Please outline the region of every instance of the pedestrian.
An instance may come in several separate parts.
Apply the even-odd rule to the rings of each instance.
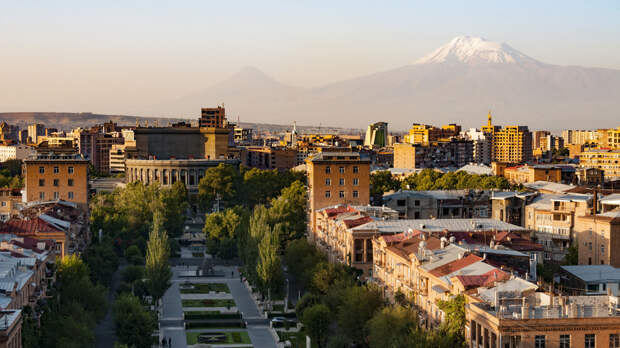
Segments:
[[[165,347],[166,345],[166,340],[165,335],[162,339],[162,342],[161,347]]]
[[[168,341],[168,346],[171,348],[172,347],[171,343],[171,339],[169,336]]]
[[[234,271],[235,270],[231,271],[231,278],[234,278]]]

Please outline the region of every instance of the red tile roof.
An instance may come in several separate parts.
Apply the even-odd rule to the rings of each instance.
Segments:
[[[356,219],[351,219],[345,220],[343,221],[346,227],[349,228],[360,226],[373,221],[372,217],[366,216],[362,216]]]
[[[482,260],[482,258],[472,254],[471,254],[461,259],[458,259],[434,269],[429,273],[437,277],[445,276],[474,263]]]
[[[423,231],[415,230],[411,233],[405,232],[392,235],[385,235],[381,237],[387,244],[398,242],[406,240],[410,238],[419,236],[422,232]]]
[[[20,236],[24,236],[35,235],[35,233],[53,233],[64,232],[61,230],[57,229],[51,225],[40,218],[28,220],[16,219],[12,219],[0,225],[0,233],[5,233],[14,234]]]
[[[482,286],[492,286],[494,282],[499,281],[497,282],[506,280],[510,278],[510,274],[507,273],[498,269],[494,269],[482,275],[460,275],[455,277],[464,285],[465,289],[476,288]]]

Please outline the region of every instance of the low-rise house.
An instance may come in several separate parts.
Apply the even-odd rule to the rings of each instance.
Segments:
[[[525,208],[537,195],[537,193],[527,192],[504,191],[502,192],[492,192],[491,201],[492,218],[512,224],[520,226],[525,226]]]
[[[526,210],[525,227],[534,231],[538,242],[545,246],[545,260],[562,261],[568,250],[575,235],[574,229],[576,217],[581,216],[590,215],[592,208],[592,195],[586,194],[541,194],[534,199],[532,203],[526,206]]]

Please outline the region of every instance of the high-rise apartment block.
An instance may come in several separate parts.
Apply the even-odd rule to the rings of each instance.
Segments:
[[[364,145],[370,147],[385,147],[388,143],[387,137],[388,135],[388,123],[384,122],[378,122],[368,126],[365,137],[364,141]]]
[[[473,162],[480,164],[489,165],[492,161],[492,137],[483,131],[478,131],[476,128],[472,128],[462,134],[464,138],[473,141]]]
[[[598,143],[599,132],[592,130],[564,130],[562,133],[562,137],[564,140],[565,144],[571,144],[580,145],[594,143]]]
[[[620,149],[620,127],[613,129],[601,129],[597,131],[598,135],[599,147],[603,148],[614,149]]]
[[[404,143],[417,144],[423,144],[442,139],[446,139],[454,136],[458,136],[461,130],[461,126],[456,124],[443,125],[440,129],[431,125],[427,125],[414,123],[408,133],[404,138]]]
[[[368,205],[370,201],[370,160],[361,157],[358,152],[319,152],[306,160],[309,192],[309,201],[311,228],[314,232],[316,211],[322,208],[339,204]]]
[[[424,168],[461,167],[473,161],[474,143],[469,140],[453,139],[449,141],[439,141],[426,144],[415,144],[403,143],[394,145],[394,168],[406,168],[413,169]]]
[[[40,136],[44,136],[45,134],[45,126],[42,124],[35,123],[33,124],[28,125],[28,133],[29,141],[36,144],[38,141],[38,137]]]
[[[584,168],[596,168],[604,171],[605,180],[620,180],[620,149],[615,150],[607,149],[589,149],[579,154],[580,166]]]

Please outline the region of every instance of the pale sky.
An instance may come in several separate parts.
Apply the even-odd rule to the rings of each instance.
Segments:
[[[293,1],[18,1],[0,0],[0,80],[3,86],[0,95],[0,111],[88,111],[104,113],[139,114],[146,104],[155,104],[199,91],[226,78],[245,66],[254,66],[281,82],[296,86],[311,87],[409,64],[459,35],[481,36],[490,40],[504,42],[532,57],[547,63],[620,69],[620,1]]]

